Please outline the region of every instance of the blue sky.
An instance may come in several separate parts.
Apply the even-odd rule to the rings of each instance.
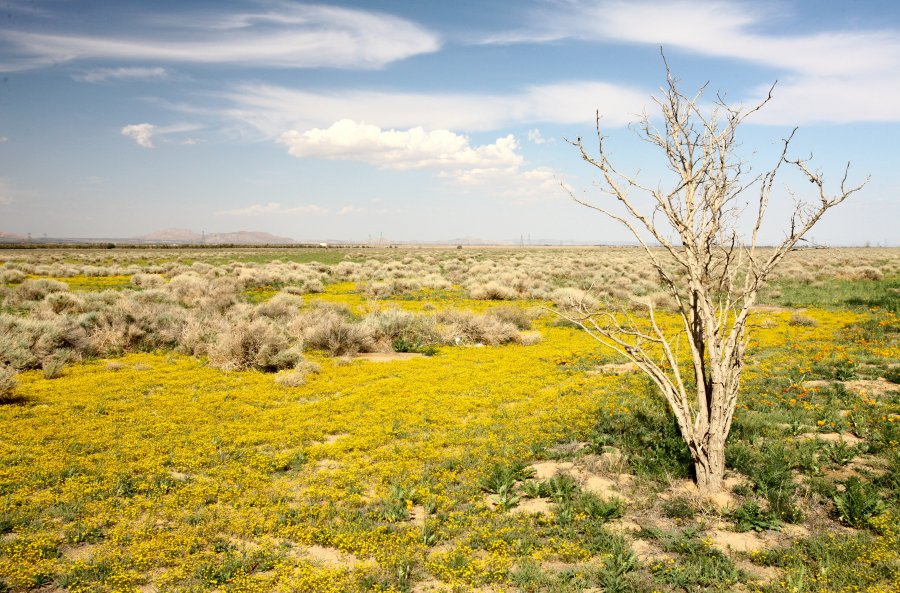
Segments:
[[[0,9],[0,231],[54,236],[129,237],[172,226],[206,231],[259,230],[303,240],[384,238],[427,241],[469,237],[497,240],[538,239],[627,242],[627,231],[576,204],[562,191],[561,182],[602,202],[595,175],[564,138],[591,137],[596,109],[618,167],[654,184],[666,175],[657,155],[627,128],[665,79],[659,46],[687,92],[709,81],[709,100],[720,90],[734,103],[752,104],[778,79],[773,100],[743,127],[741,155],[759,170],[772,164],[781,139],[798,125],[792,155],[809,157],[836,189],[847,160],[852,162],[851,180],[872,179],[864,190],[828,214],[811,233],[816,242],[834,244],[899,244],[900,208],[900,5],[893,1],[783,2],[563,0],[511,1],[363,1],[320,4],[288,1],[118,1],[114,3],[6,0]],[[809,184],[788,173],[774,200],[765,231],[767,241],[778,240],[796,197],[808,198]]]

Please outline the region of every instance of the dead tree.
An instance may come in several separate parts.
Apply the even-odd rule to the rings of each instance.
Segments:
[[[603,344],[629,359],[654,382],[668,403],[694,462],[698,489],[706,494],[720,490],[725,467],[725,447],[739,395],[741,374],[749,336],[748,321],[759,292],[773,270],[827,211],[866,185],[848,185],[849,162],[838,190],[832,194],[826,189],[822,174],[810,168],[807,160],[788,158],[788,150],[796,128],[784,142],[776,164],[764,174],[751,176],[749,168],[735,153],[737,130],[746,118],[769,103],[773,93],[751,108],[728,106],[721,96],[706,113],[698,104],[704,87],[693,96],[683,95],[666,64],[666,84],[653,100],[661,112],[661,128],[645,114],[634,126],[639,137],[662,151],[674,181],[668,189],[644,185],[634,176],[624,174],[610,162],[597,113],[597,153],[591,154],[579,139],[570,143],[579,149],[582,158],[599,171],[603,190],[620,204],[619,213],[568,192],[576,201],[623,224],[640,243],[674,304],[679,331],[664,330],[652,302],[644,303],[647,315],[637,319],[623,310],[599,310],[584,305],[561,313]],[[759,245],[759,233],[781,165],[794,166],[811,183],[815,196],[807,201],[797,201],[784,240],[768,249]],[[653,210],[643,210],[635,196],[648,196]],[[748,232],[737,229],[749,205]]]

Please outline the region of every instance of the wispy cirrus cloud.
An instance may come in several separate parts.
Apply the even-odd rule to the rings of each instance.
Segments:
[[[429,93],[366,91],[307,91],[272,85],[242,84],[220,95],[226,105],[214,111],[218,117],[249,128],[268,137],[277,138],[286,130],[319,127],[344,119],[351,113],[357,121],[365,121],[384,128],[412,128],[464,130],[471,132],[496,130],[513,125],[536,122],[569,123],[590,123],[597,108],[604,114],[604,124],[611,126],[623,126],[634,120],[647,103],[648,92],[624,85],[585,81],[568,81],[551,84],[536,85],[505,94],[471,93]],[[171,108],[195,115],[210,114],[210,109],[181,104]]]
[[[900,103],[882,98],[894,96],[900,84],[900,31],[893,29],[827,31],[787,34],[766,31],[776,18],[789,19],[791,15],[786,5],[769,1],[762,11],[758,2],[679,0],[636,2],[618,0],[559,0],[546,3],[532,12],[522,28],[489,36],[481,42],[492,44],[542,43],[572,39],[591,42],[640,44],[682,50],[715,58],[739,60],[773,68],[773,78],[780,79],[773,102],[750,122],[777,124],[818,123],[844,123],[860,121],[900,121]],[[766,87],[754,89],[748,100],[760,100]]]
[[[297,214],[328,214],[330,210],[314,204],[301,205],[295,206],[286,206],[278,202],[270,202],[263,204],[253,204],[247,207],[225,210],[214,213],[220,216],[251,217],[255,217],[269,215]]]
[[[100,83],[112,81],[129,81],[144,80],[153,81],[164,80],[171,77],[171,71],[162,67],[121,67],[117,68],[103,68],[93,69],[73,74],[72,78],[78,82],[93,83]]]
[[[137,145],[146,148],[156,148],[155,139],[162,139],[166,142],[174,142],[183,145],[193,145],[199,142],[197,139],[188,137],[174,140],[170,140],[168,136],[201,129],[204,127],[199,125],[186,123],[175,124],[166,126],[159,126],[145,122],[146,123],[131,124],[124,126],[120,131],[121,135],[125,136],[134,140]]]
[[[0,31],[0,40],[8,47],[6,59],[0,61],[0,71],[23,70],[88,59],[224,64],[278,68],[337,68],[372,69],[419,54],[434,52],[441,46],[441,40],[435,33],[409,20],[379,12],[330,6],[284,2],[261,3],[260,10],[230,13],[226,10],[193,14],[180,13],[177,19],[148,18],[141,22],[141,35],[120,36],[43,31]]]

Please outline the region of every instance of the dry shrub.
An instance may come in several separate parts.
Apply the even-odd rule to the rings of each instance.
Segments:
[[[10,284],[19,283],[25,280],[27,276],[24,272],[16,269],[8,269],[0,271],[0,284]]]
[[[42,300],[49,294],[53,292],[61,292],[68,291],[68,285],[61,281],[46,279],[32,279],[23,281],[16,289],[15,293],[18,298],[24,301],[38,301]]]
[[[69,357],[69,353],[63,350],[61,350],[56,352],[52,355],[44,359],[41,366],[42,374],[45,379],[54,379],[62,376],[65,365]]]
[[[818,326],[818,322],[814,319],[803,314],[799,312],[794,312],[788,322],[790,326],[813,327]]]
[[[527,346],[534,345],[542,341],[542,334],[538,331],[525,331],[520,333],[520,337],[519,341],[522,345]]]
[[[78,313],[86,310],[84,300],[77,295],[67,292],[54,292],[49,294],[44,298],[44,302],[54,314],[72,313]]]
[[[471,298],[479,300],[516,300],[520,295],[512,288],[498,283],[494,281],[490,281],[484,284],[472,287],[469,292]]]
[[[66,358],[74,358],[90,352],[90,343],[86,331],[72,320],[67,318],[45,319],[22,318],[8,315],[0,315],[0,364],[8,365],[19,370],[41,368],[45,361],[60,351],[68,351],[72,354]]]
[[[445,342],[453,344],[477,344],[494,345],[520,342],[520,333],[513,324],[488,315],[477,315],[473,313],[461,311],[446,311],[438,314],[438,320],[445,324],[443,331]]]
[[[253,368],[265,371],[274,371],[294,366],[300,359],[299,349],[293,348],[285,335],[279,331],[273,323],[263,318],[221,320],[214,340],[207,348],[207,355],[212,366],[226,371],[245,370]]]
[[[164,277],[158,274],[137,273],[133,275],[130,282],[135,286],[142,289],[150,289],[162,287],[166,285],[166,281]]]
[[[351,322],[332,309],[324,308],[319,308],[303,315],[299,320],[303,326],[302,333],[306,343],[309,347],[325,350],[334,356],[351,355],[361,352],[372,352],[375,346],[375,340],[369,327]]]
[[[12,366],[2,365],[0,368],[0,402],[10,397],[17,384],[17,372]]]
[[[488,310],[487,314],[497,318],[499,320],[513,324],[518,330],[530,330],[533,312],[524,310],[522,308],[512,305],[503,305],[505,306],[495,307]]]
[[[306,384],[306,377],[310,374],[319,372],[320,366],[316,363],[305,359],[301,359],[292,370],[279,371],[275,377],[275,381],[280,385],[286,387],[297,387]]]
[[[868,266],[862,266],[852,271],[852,277],[856,279],[873,280],[878,281],[883,279],[884,275],[882,271],[874,267]]]
[[[286,321],[296,315],[303,303],[302,297],[282,291],[278,293],[269,300],[257,306],[256,312],[260,315],[276,320]]]
[[[583,290],[571,287],[564,287],[556,290],[551,293],[551,299],[561,310],[576,311],[593,311],[597,309],[599,303],[592,295]]]
[[[375,340],[387,341],[392,344],[400,342],[408,346],[415,346],[422,347],[440,344],[441,336],[434,318],[430,316],[418,315],[398,309],[389,309],[370,314],[365,318],[364,323],[370,330]]]

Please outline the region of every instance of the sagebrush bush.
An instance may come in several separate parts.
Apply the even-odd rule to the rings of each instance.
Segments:
[[[0,365],[0,402],[10,397],[17,384],[17,372],[13,367],[5,365]]]
[[[374,350],[375,340],[369,328],[362,324],[351,322],[333,310],[321,308],[313,313],[319,313],[312,318],[312,322],[305,326],[303,332],[303,337],[308,346],[326,351],[334,356],[353,355],[360,352],[370,352]]]
[[[470,298],[481,300],[514,300],[519,298],[519,294],[512,288],[494,281],[489,281],[484,284],[478,284],[469,289]]]
[[[520,333],[513,324],[488,315],[480,315],[463,311],[445,311],[438,314],[438,320],[444,324],[442,331],[444,335],[444,341],[449,344],[474,344],[495,345],[520,342]]]
[[[46,279],[28,279],[17,286],[15,290],[15,295],[23,301],[38,301],[42,300],[49,294],[53,292],[61,292],[68,291],[68,285],[61,281]]]
[[[287,336],[283,333],[270,321],[264,318],[248,319],[244,318],[220,319],[214,340],[207,348],[207,355],[212,366],[228,371],[245,370],[253,368],[265,371],[275,371],[295,366],[300,359],[299,348],[293,347]]]
[[[551,299],[558,307],[564,311],[570,310],[581,311],[592,311],[596,309],[599,303],[597,299],[590,294],[580,289],[571,287],[566,287],[555,290],[551,294]]]

